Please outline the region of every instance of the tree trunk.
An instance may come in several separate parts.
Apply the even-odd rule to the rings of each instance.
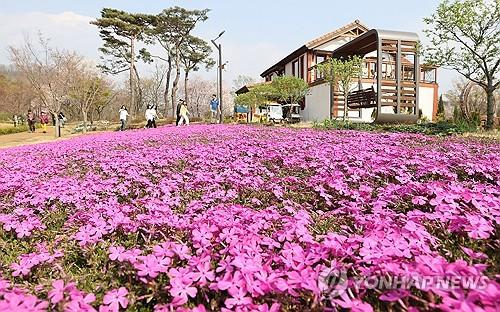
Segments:
[[[167,76],[166,79],[164,95],[165,107],[165,116],[169,115],[168,114],[169,91],[171,75],[172,71],[172,64],[171,55],[170,57],[169,55],[167,64],[168,64]],[[175,117],[175,104],[176,103],[172,102],[172,117]]]
[[[136,67],[134,67],[135,78],[137,83],[136,84],[138,95],[136,101],[135,100],[136,105],[134,109],[135,114],[137,115],[142,107],[142,100],[143,96],[142,91],[140,80],[140,78]]]
[[[487,97],[487,112],[486,129],[491,131],[494,127],[495,107],[495,100],[494,93],[495,89],[494,89],[491,81],[488,81],[488,86],[485,91],[486,91]]]
[[[55,125],[55,137],[57,138],[61,136],[60,132],[59,117],[59,112],[56,112]]]
[[[83,120],[83,128],[82,132],[85,133],[87,132],[87,124],[88,114],[86,110],[82,110]]]
[[[348,118],[348,110],[347,101],[348,95],[348,91],[344,91],[344,108],[343,121],[346,121]]]
[[[189,73],[189,71],[187,70],[185,70],[184,77],[184,97],[185,97],[184,99],[187,105],[189,106],[188,86],[188,82],[189,78],[188,79]]]
[[[199,118],[201,117],[200,110],[200,99],[198,96],[196,104],[197,116]]]
[[[175,111],[176,95],[178,88],[178,84],[180,77],[180,66],[179,53],[177,50],[176,55],[175,63],[176,69],[176,73],[175,78],[173,82],[172,87],[171,98],[174,115],[175,115]]]
[[[134,110],[135,104],[135,89],[134,78],[135,72],[134,74],[135,63],[134,65],[135,59],[135,37],[133,37],[129,40],[131,40],[131,45],[130,72],[130,82],[129,80],[130,86],[130,97],[131,95],[130,102],[130,108]]]

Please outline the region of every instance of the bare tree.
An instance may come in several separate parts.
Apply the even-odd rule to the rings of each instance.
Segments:
[[[14,73],[7,73],[0,69],[0,112],[6,112],[14,115],[18,115],[27,110],[31,102],[35,97],[31,86],[27,80]]]
[[[107,102],[109,97],[112,95],[109,86],[105,78],[97,69],[97,68],[89,63],[82,62],[79,70],[73,80],[74,82],[71,87],[70,94],[71,99],[75,102],[83,118],[83,132],[85,133],[87,129],[89,112],[90,112],[97,102]]]
[[[69,95],[75,78],[80,70],[82,60],[81,56],[71,52],[56,49],[49,46],[49,41],[40,34],[37,46],[33,43],[27,37],[22,45],[17,47],[11,46],[8,49],[11,60],[18,70],[22,72],[31,85],[37,98],[46,110],[47,109],[56,116],[60,113],[63,104],[69,102]],[[58,117],[56,120],[56,137],[60,136]]]
[[[449,112],[453,111],[454,107],[457,107],[462,117],[467,121],[471,121],[476,118],[487,114],[487,97],[482,87],[469,80],[459,79],[454,81],[453,88],[445,94],[449,104]],[[495,95],[496,99],[500,97],[500,92],[496,91]],[[497,107],[496,115],[500,114],[500,107]]]
[[[161,106],[162,103],[164,103],[164,82],[167,76],[168,70],[168,66],[162,65],[155,62],[155,68],[151,75],[142,79],[141,83],[141,87],[143,90],[143,101],[146,106]]]
[[[200,118],[208,114],[210,110],[209,104],[213,90],[217,87],[214,81],[201,79],[199,76],[195,76],[189,80],[190,82],[187,87],[183,86],[184,92],[188,93],[183,96],[190,99],[191,110],[195,116]]]

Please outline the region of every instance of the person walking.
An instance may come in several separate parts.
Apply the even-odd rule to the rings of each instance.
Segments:
[[[31,109],[29,109],[27,115],[27,123],[28,121],[29,132],[34,133],[35,131],[35,116]]]
[[[123,104],[119,111],[120,121],[120,131],[124,131],[125,129],[127,119],[129,115],[129,114],[125,106]]]
[[[188,110],[187,106],[188,105],[184,102],[183,101],[180,110],[180,114],[181,118],[179,122],[180,126],[181,125],[184,123],[185,125],[189,125],[189,120],[188,115],[190,114]]]
[[[150,128],[151,126],[151,119],[150,106],[148,105],[145,111],[145,118],[147,123],[146,124],[144,128]]]
[[[156,106],[152,106],[151,109],[151,114],[152,118],[151,125],[153,128],[157,128],[156,121],[156,119],[158,119],[157,111],[157,107]]]
[[[47,125],[49,122],[49,117],[47,113],[43,111],[40,114],[40,123],[42,128],[42,132],[45,133],[47,133]]]
[[[210,103],[211,119],[211,123],[217,122],[217,119],[219,107],[219,101],[216,95],[217,94],[213,94]]]
[[[180,98],[178,105],[177,103],[176,112],[176,126],[180,125],[179,124],[179,122],[181,118],[180,112],[182,105],[184,101],[181,99]]]
[[[13,115],[13,121],[14,127],[17,127],[19,123],[18,118],[18,116],[17,115]]]
[[[59,123],[60,127],[64,127],[66,120],[66,118],[64,114],[62,113],[64,112],[60,112],[58,115]]]

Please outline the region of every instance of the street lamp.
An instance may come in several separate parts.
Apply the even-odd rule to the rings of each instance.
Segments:
[[[222,125],[223,119],[223,115],[222,102],[223,104],[222,96],[223,98],[222,91],[222,52],[221,43],[217,44],[216,42],[225,32],[226,31],[222,31],[215,39],[211,40],[211,41],[217,49],[218,51],[219,56],[218,65],[218,79],[219,87],[218,85],[219,101],[219,106],[220,112],[219,121]]]

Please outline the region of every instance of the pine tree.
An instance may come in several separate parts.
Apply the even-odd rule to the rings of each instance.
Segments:
[[[103,57],[104,63],[99,66],[105,73],[116,74],[129,70],[130,98],[130,105],[134,112],[138,111],[140,107],[140,102],[136,98],[136,90],[138,90],[140,96],[140,88],[138,88],[139,75],[135,64],[141,56],[135,52],[137,42],[145,39],[144,33],[147,28],[148,15],[131,13],[110,8],[103,8],[101,11],[101,17],[90,23],[96,25],[100,30],[100,36],[104,42],[103,46],[99,50],[106,56]]]

